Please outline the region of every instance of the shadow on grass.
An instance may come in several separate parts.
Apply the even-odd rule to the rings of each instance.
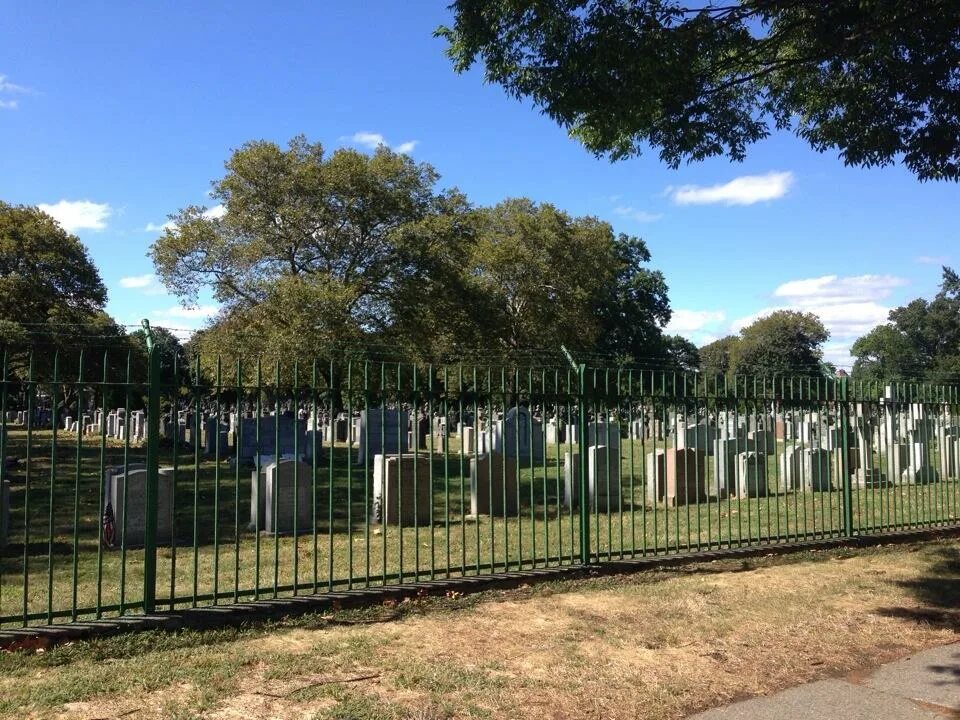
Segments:
[[[897,585],[908,590],[917,599],[918,605],[911,607],[896,607],[880,608],[879,613],[885,616],[909,620],[928,625],[960,632],[960,547],[946,547],[936,549],[937,558],[928,575],[914,580],[898,581]],[[960,666],[948,669],[960,680]]]
[[[73,547],[71,543],[55,541],[52,546],[46,541],[38,541],[27,544],[27,554],[29,557],[38,556],[46,557],[50,554],[57,556],[72,556],[73,552]],[[22,543],[8,543],[0,552],[0,558],[11,558],[22,559],[24,554],[24,544]]]

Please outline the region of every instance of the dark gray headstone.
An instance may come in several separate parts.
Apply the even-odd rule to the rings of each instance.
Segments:
[[[543,461],[544,441],[541,424],[532,418],[528,408],[522,406],[510,408],[507,412],[503,420],[495,423],[493,430],[493,451],[501,453],[507,457],[516,457],[523,463],[539,463]]]
[[[219,450],[219,456],[224,459],[229,453],[228,440],[228,426],[222,424],[215,418],[209,418],[205,421],[204,434],[204,451],[207,456],[215,456]]]
[[[115,527],[114,544],[117,548],[126,541],[126,547],[138,547],[144,545],[146,520],[145,509],[147,471],[142,469],[112,476],[110,502],[113,510]],[[157,531],[156,540],[158,545],[169,543],[172,538],[173,468],[162,468],[158,475]]]
[[[395,409],[383,408],[373,408],[368,411],[362,411],[361,418],[357,464],[363,464],[367,458],[373,459],[375,455],[383,454],[390,455],[407,452],[409,448],[409,416],[407,412]]]
[[[259,455],[287,455],[302,454],[306,441],[305,436],[306,422],[282,415],[276,416],[265,416],[258,419],[246,418],[240,420],[239,443],[239,456],[241,460],[252,461],[257,454],[258,445],[257,434],[259,428]],[[279,435],[279,446],[276,444]]]

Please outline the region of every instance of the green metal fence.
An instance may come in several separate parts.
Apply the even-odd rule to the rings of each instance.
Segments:
[[[565,366],[548,367],[424,366],[337,358],[308,366],[215,358],[186,368],[165,367],[155,353],[147,368],[132,359],[82,353],[67,363],[37,352],[4,354],[0,403],[0,628],[424,580],[817,539],[880,534],[901,529],[954,525],[960,517],[960,388],[857,383],[823,378],[711,378],[674,372]]]

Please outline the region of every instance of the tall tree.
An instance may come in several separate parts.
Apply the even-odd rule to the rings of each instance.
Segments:
[[[436,192],[438,176],[432,167],[381,146],[371,155],[341,148],[328,156],[321,145],[296,136],[285,149],[266,141],[247,143],[228,158],[225,177],[213,184],[212,197],[224,206],[222,217],[198,207],[187,207],[172,217],[173,225],[152,245],[151,252],[158,274],[168,289],[188,302],[195,301],[201,288],[209,286],[222,306],[220,318],[193,343],[201,349],[226,351],[239,355],[265,354],[286,362],[329,357],[333,346],[356,343],[397,328],[399,298],[409,294],[409,284],[428,284],[426,270],[439,246],[457,241],[448,224],[433,223],[438,215],[465,214],[466,202],[458,192]]]
[[[822,364],[822,345],[829,337],[829,333],[816,315],[797,311],[781,310],[762,317],[743,329],[738,340],[730,349],[730,373],[740,375],[769,376],[774,374],[795,375],[820,375],[824,372]]]
[[[856,358],[853,368],[853,375],[857,380],[874,381],[895,381],[918,377],[924,369],[916,350],[906,335],[893,325],[885,324],[877,327],[855,341],[851,348],[851,354]]]
[[[699,349],[700,367],[701,372],[710,377],[729,375],[731,368],[731,356],[739,340],[737,336],[729,335],[705,345]]]
[[[102,380],[104,350],[110,350],[108,360],[114,380],[123,372],[126,351],[130,348],[124,332],[105,311],[107,292],[96,267],[78,238],[64,231],[52,217],[34,207],[9,205],[0,201],[0,343],[9,353],[8,361],[14,374],[25,375],[29,370],[29,351],[34,350],[32,361],[36,378],[52,379],[55,359],[59,379],[75,380],[79,377],[81,350],[84,354],[83,375],[85,379]]]
[[[624,355],[645,350],[650,343],[663,350],[659,326],[670,320],[666,286],[661,274],[644,267],[651,257],[641,239],[615,234],[609,224],[592,217],[572,217],[547,203],[537,204],[524,198],[507,200],[476,212],[476,232],[463,263],[462,288],[455,295],[472,299],[462,307],[472,319],[460,325],[474,328],[468,335],[483,347],[498,348],[502,358],[557,355],[561,345],[582,352]]]
[[[500,84],[511,94],[531,101],[593,152],[617,159],[639,154],[648,145],[658,149],[662,159],[675,168],[682,161],[724,155],[741,161],[751,144],[769,135],[772,128],[790,128],[818,151],[837,150],[847,165],[870,166],[901,162],[921,179],[960,179],[960,90],[955,69],[960,66],[960,4],[952,0],[832,0],[826,3],[791,0],[737,0],[691,4],[680,0],[556,0],[532,3],[525,0],[456,0],[451,6],[455,23],[436,32],[448,41],[448,53],[459,73],[481,61],[487,81]]]
[[[960,375],[960,277],[950,268],[944,266],[941,287],[933,300],[917,298],[905,305],[891,310],[888,324],[879,326],[855,342],[851,352],[855,356],[854,375],[861,379],[882,380],[925,379],[932,381],[955,381]]]
[[[701,362],[699,350],[690,340],[678,335],[664,337],[666,360],[665,367],[671,367],[686,372],[694,372],[698,370]]]
[[[645,243],[639,238],[618,234],[613,242],[612,281],[601,287],[601,297],[594,310],[599,322],[599,334],[595,346],[599,352],[617,357],[624,363],[645,363],[674,360],[685,352],[675,340],[672,345],[664,339],[661,328],[667,324],[671,317],[667,285],[662,272],[646,267],[652,258]]]

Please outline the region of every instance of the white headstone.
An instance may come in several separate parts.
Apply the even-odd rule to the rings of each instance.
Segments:
[[[461,426],[461,447],[463,454],[473,454],[476,450],[475,429],[469,426]]]

